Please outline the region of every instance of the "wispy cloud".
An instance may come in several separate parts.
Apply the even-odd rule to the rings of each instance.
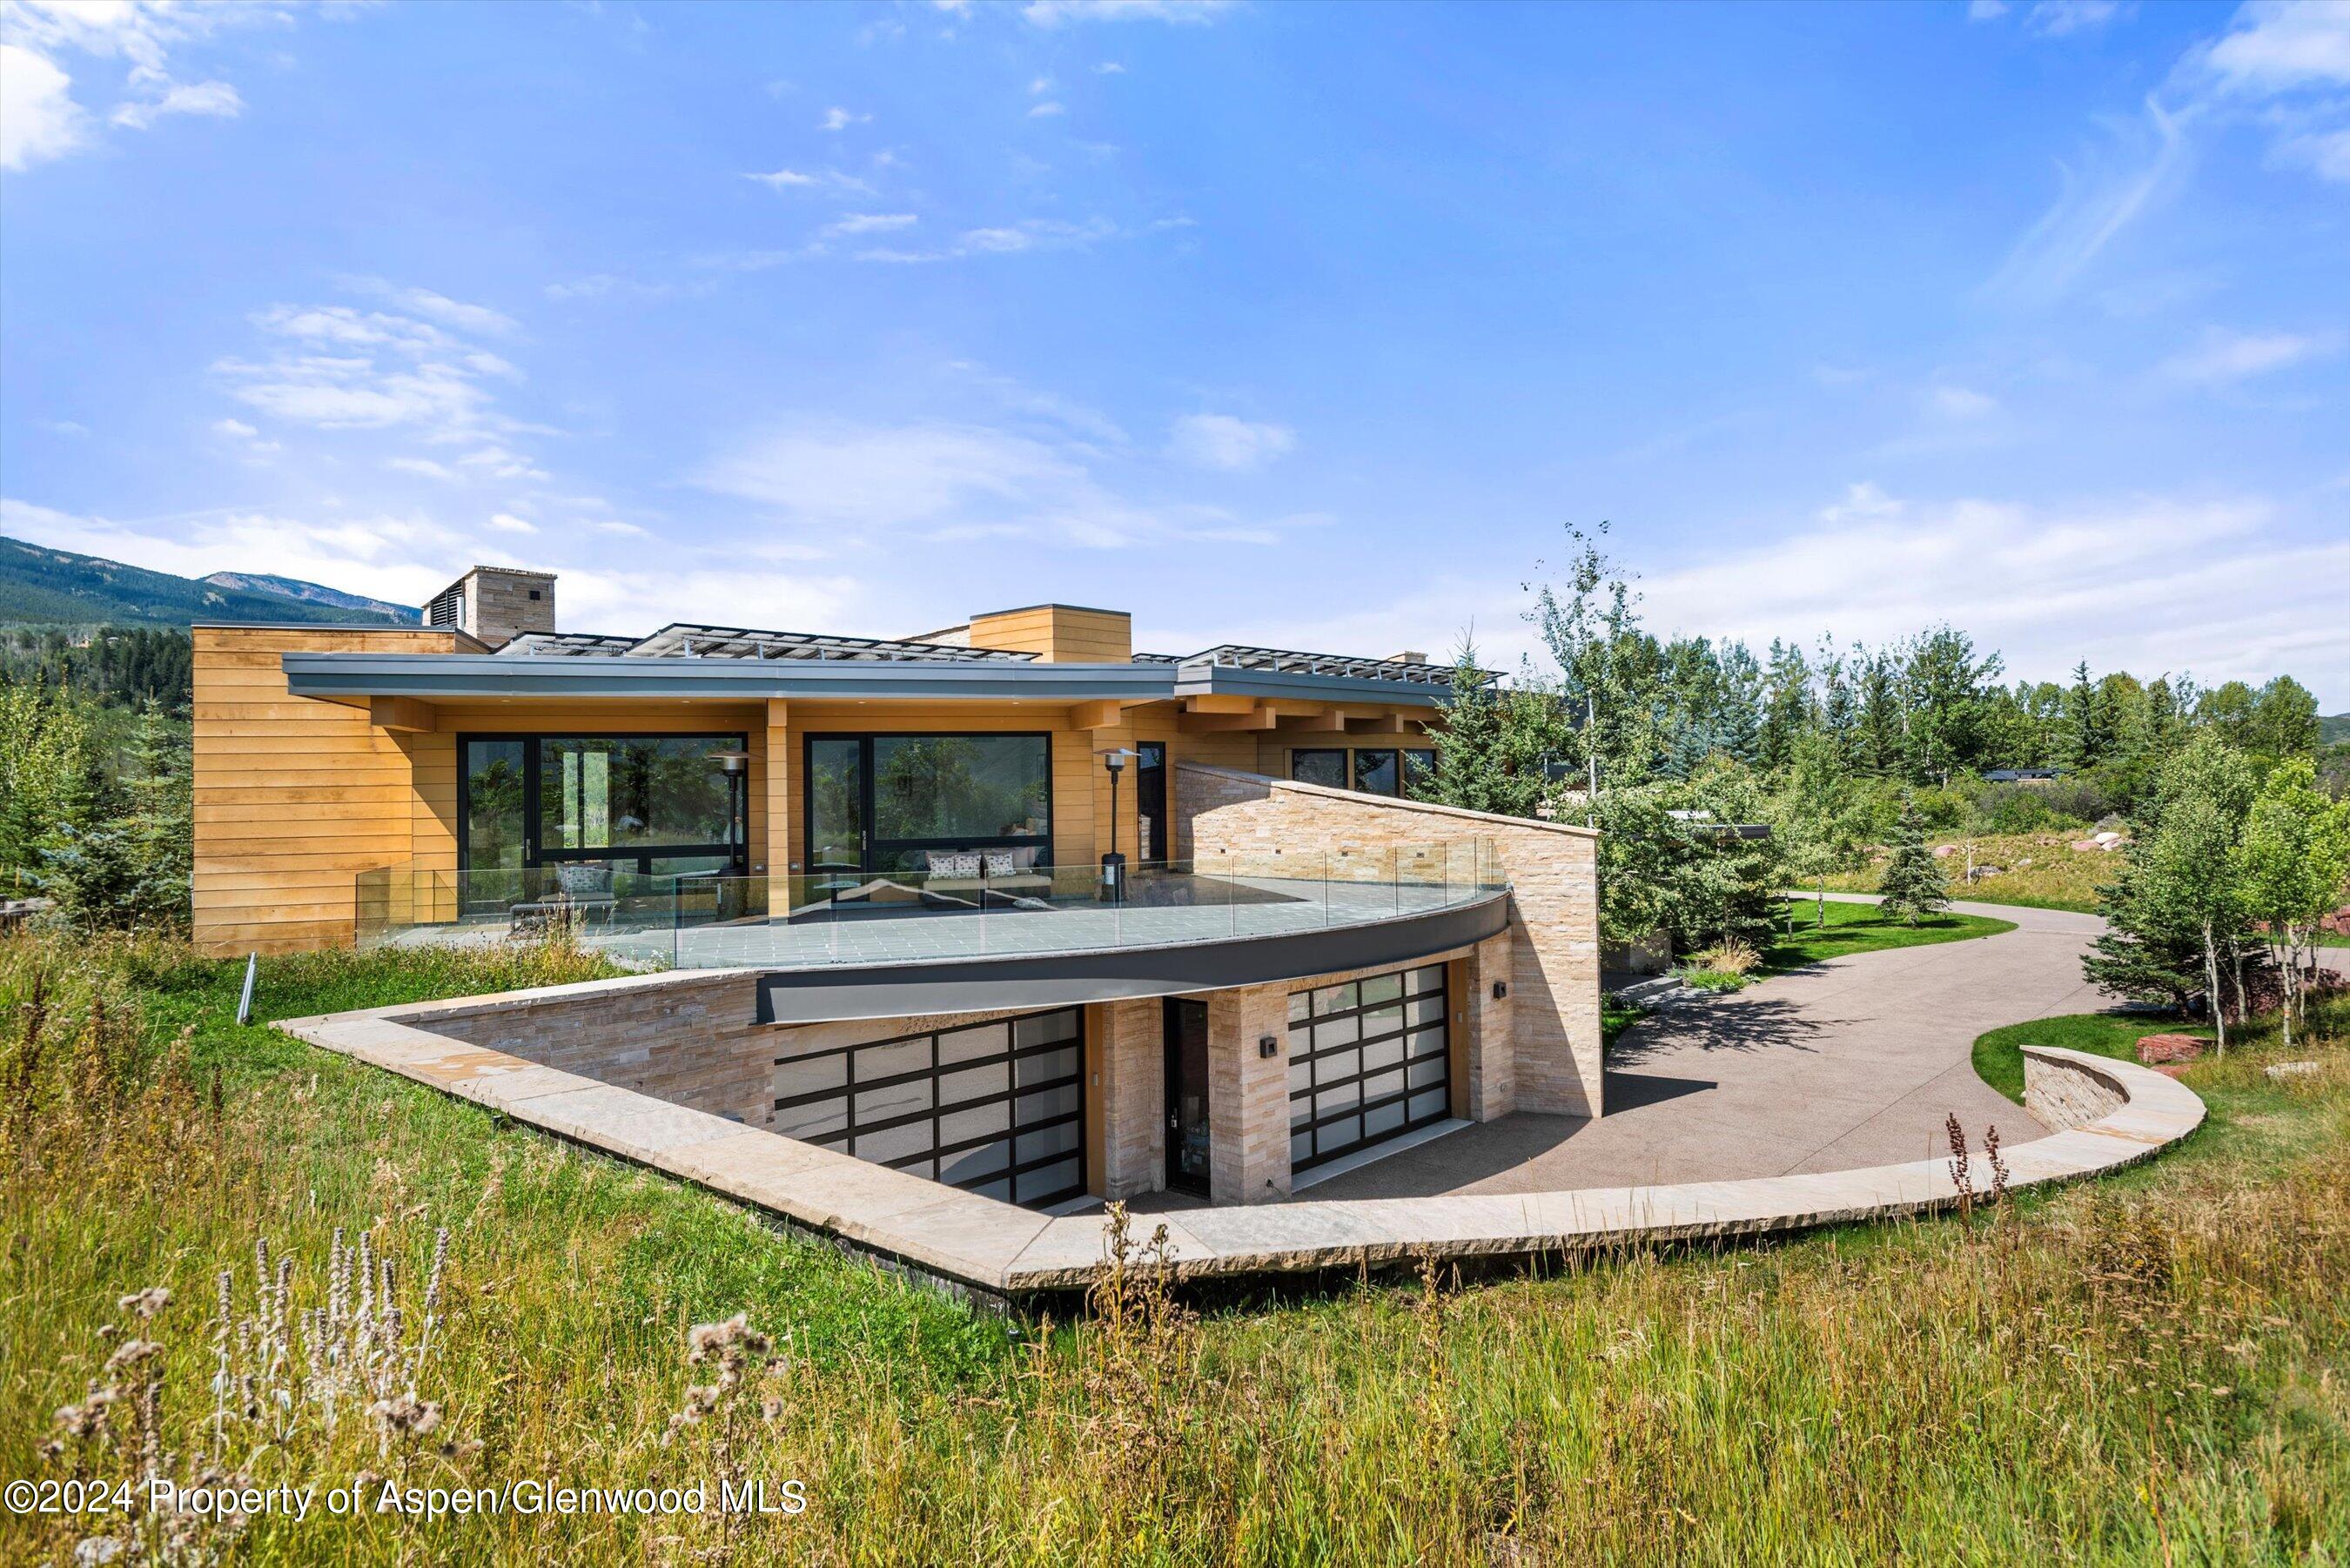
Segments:
[[[2164,379],[2195,386],[2230,383],[2275,371],[2337,348],[2339,337],[2280,332],[2261,334],[2235,332],[2215,327],[2207,330],[2199,345],[2164,362],[2158,372]]]
[[[870,194],[874,189],[868,182],[837,170],[827,170],[812,172],[780,167],[773,171],[745,173],[743,178],[763,184],[776,192],[806,191],[844,194]]]
[[[1180,25],[1197,25],[1211,22],[1234,8],[1235,0],[1029,0],[1021,13],[1032,24],[1047,29],[1079,22],[1153,21]]]
[[[818,126],[819,130],[828,132],[838,132],[853,125],[869,123],[873,118],[870,113],[853,112],[844,108],[836,106],[827,109]]]
[[[2241,8],[2230,31],[2191,57],[2178,74],[2180,79],[2205,91],[2217,106],[2256,118],[2271,136],[2271,158],[2282,165],[2304,167],[2328,182],[2350,183],[2350,100],[2341,90],[2350,87],[2350,5],[2313,0],[2293,4],[2258,0]]]
[[[1292,450],[1295,444],[1295,431],[1279,424],[1249,421],[1227,414],[1203,413],[1184,416],[1174,421],[1168,445],[1168,454],[1176,460],[1199,467],[1228,472],[1239,472],[1258,469]]]
[[[1983,288],[1990,296],[2029,305],[2051,304],[2078,281],[2117,237],[2177,185],[2188,164],[2189,148],[2178,119],[2150,96],[2141,118],[2107,124],[2107,136],[2074,163],[2058,163],[2060,195],[2022,238]]]
[[[114,125],[144,130],[160,119],[175,113],[233,119],[242,113],[244,104],[236,88],[224,81],[213,80],[196,84],[169,84],[153,97],[124,102],[116,109],[110,118]]]
[[[1183,499],[1138,499],[1101,475],[1098,449],[1038,424],[1022,431],[968,421],[929,421],[888,425],[806,417],[785,421],[729,445],[692,474],[695,484],[766,508],[779,524],[804,529],[810,537],[857,537],[898,532],[935,542],[1025,537],[1083,549],[1108,549],[1180,539],[1261,542],[1276,537],[1284,524],[1244,519],[1222,508]]]
[[[2025,16],[2026,29],[2043,36],[2059,37],[2098,30],[2126,15],[2130,8],[2115,0],[2039,0]]]
[[[1049,100],[1033,105],[1027,111],[1028,118],[1046,118],[1061,116],[1066,113],[1065,106],[1057,101]]]

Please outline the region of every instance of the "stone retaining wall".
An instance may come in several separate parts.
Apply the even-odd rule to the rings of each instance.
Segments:
[[[2061,1059],[2027,1049],[2023,1054],[2026,1108],[2045,1126],[2061,1130],[2085,1126],[2104,1118],[2128,1102],[2128,1096],[2116,1078],[2081,1060]]]
[[[1317,865],[1345,878],[1472,881],[1478,872],[1476,843],[1491,846],[1492,860],[1483,869],[1506,878],[1513,891],[1509,1061],[1478,1090],[1485,1120],[1518,1110],[1595,1116],[1604,1112],[1596,831],[1586,827],[1515,818],[1183,763],[1178,764],[1176,844],[1204,875],[1232,865],[1244,874],[1313,876]]]

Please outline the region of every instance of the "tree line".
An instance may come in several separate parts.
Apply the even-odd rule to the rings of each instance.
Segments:
[[[2067,682],[2005,680],[2002,659],[1949,624],[1877,648],[1824,639],[1811,648],[1775,639],[1761,656],[1739,640],[1658,637],[1641,624],[1637,594],[1604,552],[1605,528],[1569,531],[1571,553],[1556,582],[1529,587],[1542,650],[1505,681],[1481,669],[1472,641],[1460,648],[1431,789],[1447,805],[1599,826],[1602,937],[1617,944],[1665,934],[1681,952],[1722,940],[1761,944],[1785,913],[1781,889],[1856,867],[1872,850],[1885,855],[1911,919],[1948,899],[1923,841],[1929,830],[2013,833],[2109,823],[2130,836],[2105,909],[2113,929],[2090,977],[2121,993],[2178,1004],[2205,996],[2241,1012],[2257,999],[2251,970],[2273,973],[2288,992],[2304,972],[2315,919],[2340,899],[2350,863],[2350,815],[2339,803],[2350,774],[2350,745],[2323,747],[2316,699],[2291,676],[2202,688],[2187,672],[2095,674],[2083,661]],[[2002,769],[2056,770],[2055,780],[2002,785],[1982,775]],[[1770,826],[1767,838],[1728,833],[1740,824]]]

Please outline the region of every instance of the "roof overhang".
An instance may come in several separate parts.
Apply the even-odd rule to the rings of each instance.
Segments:
[[[333,699],[393,696],[441,701],[525,697],[748,701],[768,699],[1077,702],[1102,700],[1136,703],[1211,693],[1431,708],[1443,704],[1450,688],[1438,684],[1212,665],[876,661],[767,660],[703,658],[607,658],[288,652],[280,660],[293,695]]]

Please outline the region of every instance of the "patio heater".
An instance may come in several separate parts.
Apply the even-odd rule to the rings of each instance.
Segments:
[[[729,818],[727,829],[728,872],[747,876],[747,784],[750,753],[732,750],[711,753],[708,759],[719,764],[727,783]],[[722,907],[725,899],[723,880],[715,890]]]
[[[1118,783],[1127,761],[1139,758],[1139,753],[1128,748],[1118,748],[1100,753],[1110,780],[1110,847],[1101,859],[1101,896],[1106,902],[1122,902],[1126,893],[1126,857],[1118,850]]]

